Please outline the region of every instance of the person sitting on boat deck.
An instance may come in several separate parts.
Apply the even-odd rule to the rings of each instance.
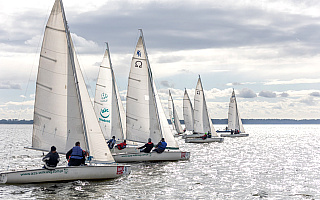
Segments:
[[[85,157],[87,154],[80,146],[80,142],[76,142],[74,147],[67,152],[66,157],[68,161],[68,166],[76,166],[85,165]]]
[[[203,140],[207,139],[208,135],[207,137],[207,133],[206,133],[201,137]]]
[[[166,150],[167,143],[166,143],[164,138],[162,138],[160,142],[156,145],[154,150],[152,150],[158,153],[160,153],[164,152],[165,148]]]
[[[232,136],[234,132],[232,128],[231,130],[231,134]]]
[[[109,149],[113,149],[113,148],[116,143],[115,136],[111,136],[113,137],[107,142]]]
[[[210,131],[208,131],[207,137],[209,138],[213,137],[212,136]]]
[[[234,134],[239,134],[239,130],[236,129]]]
[[[126,141],[125,139],[124,142],[121,143],[116,145],[116,147],[120,150],[124,149],[125,147],[126,149],[126,144],[127,146]]]
[[[148,144],[147,142],[144,146],[142,146],[137,149],[140,149],[140,153],[141,152],[149,153],[152,149],[154,146],[155,145],[151,142],[151,138],[149,138],[148,140]]]
[[[227,125],[225,129],[227,132],[228,128]]]
[[[186,132],[186,128],[184,128],[183,132]]]
[[[51,151],[41,160],[46,163],[44,164],[43,168],[48,169],[55,169],[55,168],[59,162],[60,160],[59,154],[56,152],[56,148],[57,147],[53,146],[51,147]]]

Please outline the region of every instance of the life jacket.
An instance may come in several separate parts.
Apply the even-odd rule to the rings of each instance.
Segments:
[[[76,146],[72,148],[72,152],[70,158],[75,159],[83,159],[83,151],[80,146]]]
[[[161,143],[158,147],[158,149],[162,150],[166,150],[165,149],[167,145],[168,144],[164,141],[161,141]]]

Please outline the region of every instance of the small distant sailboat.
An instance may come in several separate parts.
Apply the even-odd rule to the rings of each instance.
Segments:
[[[151,69],[148,58],[143,36],[142,30],[140,30],[140,36],[132,59],[128,82],[126,109],[126,119],[127,141],[136,142],[140,144],[143,144],[147,142],[148,138],[151,138],[153,143],[157,144],[163,137],[167,143],[167,149],[162,153],[153,152],[149,153],[140,152],[139,149],[126,148],[120,151],[123,153],[114,153],[113,156],[116,162],[126,162],[149,161],[166,161],[187,160],[190,156],[190,152],[185,152],[181,151],[171,132],[170,128],[159,98],[153,78]]]
[[[176,110],[174,104],[172,96],[170,90],[169,91],[169,97],[168,102],[169,116],[172,124],[173,130],[177,133],[173,136],[178,136],[183,133],[184,133],[182,126],[181,126],[179,118]]]
[[[248,134],[246,134],[244,129],[240,115],[238,109],[236,98],[234,90],[233,91],[230,100],[229,106],[228,117],[228,127],[226,131],[219,131],[222,132],[229,132],[231,133],[229,134],[221,134],[221,137],[246,137],[250,135]],[[238,132],[240,133],[236,134],[236,130],[240,131]],[[231,134],[232,131],[233,134]]]
[[[214,128],[210,117],[207,108],[206,102],[202,85],[200,75],[199,77],[195,91],[194,104],[194,134],[190,135],[186,135],[186,137],[185,142],[190,143],[200,143],[219,142],[223,142],[224,138],[218,137],[218,136]],[[201,139],[203,138],[200,137],[209,132],[213,135],[212,136],[211,138]]]
[[[187,131],[191,131],[193,134],[194,128],[194,112],[191,101],[188,94],[186,89],[185,89],[183,101],[183,114],[185,126],[185,130]]]
[[[126,121],[124,109],[120,96],[116,82],[112,64],[111,61],[109,48],[108,43],[106,43],[107,47],[100,67],[97,81],[96,85],[96,89],[94,103],[94,107],[102,132],[106,140],[113,138],[111,136],[115,136],[116,140],[122,142],[126,137]]]
[[[116,164],[106,143],[98,123],[82,74],[75,52],[65,16],[62,0],[56,0],[46,26],[40,55],[39,66],[36,85],[36,90],[34,110],[34,117],[32,141],[32,149],[44,151],[48,151],[52,145],[56,146],[58,152],[65,153],[74,146],[75,142],[79,141],[84,149],[89,153],[90,162],[85,166],[57,167],[53,170],[44,169],[42,168],[20,171],[0,172],[0,182],[14,184],[44,182],[51,182],[75,180],[106,179],[115,178],[130,173],[131,169],[130,166]]]

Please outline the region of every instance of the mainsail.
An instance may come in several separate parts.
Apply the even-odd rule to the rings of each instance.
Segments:
[[[96,89],[94,103],[94,108],[103,134],[106,139],[110,139],[113,135],[119,140],[125,139],[125,114],[123,106],[117,86],[114,73],[112,64],[111,62],[109,48],[107,43],[107,48],[104,55],[99,71],[98,79],[96,85]]]
[[[174,104],[172,96],[170,90],[169,91],[168,107],[169,111],[169,116],[172,123],[173,129],[177,131],[177,133],[183,133],[183,129],[180,123],[180,121],[176,110]]]
[[[158,142],[163,136],[170,147],[178,147],[178,146],[172,134],[163,109],[155,86],[144,43],[142,31],[137,43],[135,51],[132,59],[128,82],[126,109],[127,138],[129,140],[139,142],[146,142],[148,138],[151,138],[153,142]]]
[[[195,130],[194,129],[194,112],[191,101],[190,100],[189,96],[186,89],[185,90],[183,101],[183,114],[185,126],[186,130],[191,131]]]
[[[232,95],[230,99],[229,107],[228,118],[228,129],[233,130],[237,129],[238,130],[243,133],[245,132],[240,115],[238,110],[237,103],[234,90],[233,89]]]
[[[46,151],[50,150],[50,146],[56,146],[58,152],[66,153],[78,140],[81,144],[82,148],[90,152],[90,156],[97,161],[114,161],[105,141],[97,120],[94,111],[82,74],[73,45],[61,0],[56,0],[46,26],[40,55],[39,66],[36,85],[36,90],[34,110],[34,119],[32,141],[32,148]]]
[[[202,85],[201,80],[199,75],[199,77],[195,91],[194,102],[194,132],[197,133],[207,133],[209,130],[212,134],[212,136],[217,136],[217,134],[214,128],[210,117],[208,113],[206,102]]]

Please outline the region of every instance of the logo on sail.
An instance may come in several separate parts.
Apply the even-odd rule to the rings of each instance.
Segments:
[[[135,63],[135,67],[142,68],[142,62],[140,61],[136,61]]]
[[[110,115],[109,110],[110,109],[102,108],[100,112],[100,115],[99,120],[102,121],[110,123],[110,119],[108,119]]]
[[[108,95],[104,93],[101,93],[101,100],[99,101],[103,102],[107,102],[108,100]]]
[[[139,49],[137,52],[137,56],[140,57],[141,57],[141,51]]]

